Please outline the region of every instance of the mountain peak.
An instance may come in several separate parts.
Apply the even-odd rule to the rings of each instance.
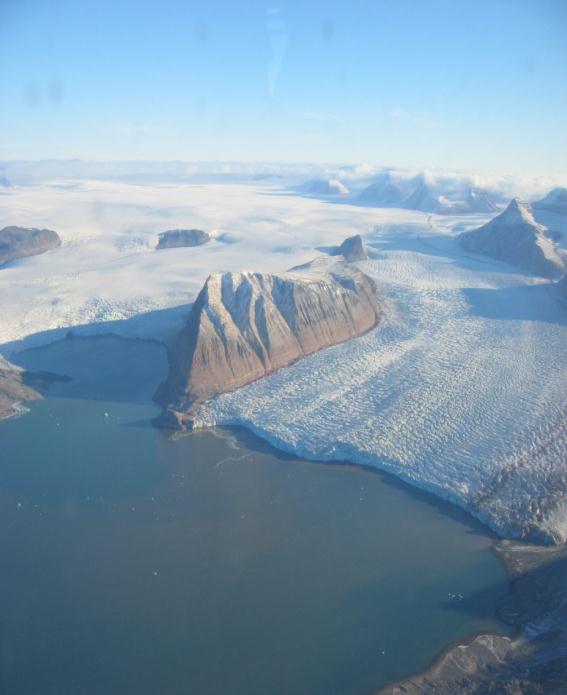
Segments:
[[[463,232],[459,237],[460,245],[467,250],[499,260],[544,277],[554,277],[565,270],[564,260],[551,240],[544,235],[545,228],[537,223],[527,206],[515,197],[503,212],[481,227]]]
[[[535,227],[539,227],[528,207],[527,204],[522,201],[518,198],[513,198],[507,207],[495,220],[499,220],[501,224],[511,225],[524,224],[528,224]]]

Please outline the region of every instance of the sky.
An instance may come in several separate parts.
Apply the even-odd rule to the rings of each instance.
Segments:
[[[369,162],[381,165],[524,173],[567,173],[567,0],[312,0],[267,3],[239,0],[0,0],[0,159],[70,159],[328,162]]]

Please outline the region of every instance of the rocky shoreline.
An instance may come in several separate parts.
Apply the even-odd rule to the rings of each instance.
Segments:
[[[21,403],[42,399],[51,384],[56,381],[66,380],[68,378],[48,372],[33,372],[21,369],[0,357],[0,419],[4,419],[18,415],[26,411]]]
[[[494,552],[504,565],[510,581],[510,592],[501,598],[496,609],[497,618],[514,629],[514,636],[483,634],[472,636],[467,642],[450,645],[426,670],[383,688],[375,695],[537,695],[565,693],[567,681],[567,546],[536,546],[505,540],[495,543]]]

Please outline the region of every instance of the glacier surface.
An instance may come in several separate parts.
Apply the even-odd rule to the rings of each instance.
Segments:
[[[247,270],[278,273],[326,254],[347,236],[361,234],[370,257],[357,265],[375,279],[388,316],[383,326],[359,339],[318,352],[251,385],[212,400],[199,411],[200,425],[243,424],[281,448],[316,460],[349,461],[386,470],[411,483],[449,499],[472,512],[503,535],[567,538],[567,307],[555,285],[496,261],[466,255],[455,240],[460,232],[485,224],[494,214],[436,215],[407,210],[377,208],[298,195],[272,185],[168,182],[159,184],[79,179],[16,184],[3,191],[3,223],[55,228],[63,242],[60,248],[40,256],[20,260],[0,270],[0,352],[8,356],[21,348],[58,339],[69,329],[86,333],[114,332],[122,335],[166,339],[184,322],[190,304],[211,272]],[[197,227],[211,232],[214,240],[201,247],[154,251],[159,232],[178,227]],[[560,234],[559,245],[567,245],[567,216],[546,214]]]

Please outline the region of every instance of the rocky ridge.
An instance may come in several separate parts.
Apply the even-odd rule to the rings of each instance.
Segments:
[[[18,405],[23,402],[39,400],[53,381],[60,380],[66,378],[45,372],[30,372],[14,365],[0,356],[0,419],[12,416],[19,412]]]
[[[333,250],[332,255],[337,256],[342,256],[348,262],[353,262],[367,260],[368,256],[364,248],[361,236],[357,234],[346,239],[338,246]]]
[[[339,261],[323,267],[318,263],[312,267],[280,274],[244,272],[215,273],[208,278],[193,306],[185,326],[169,349],[170,370],[155,399],[165,407],[156,425],[190,428],[195,410],[200,403],[217,394],[234,390],[316,351],[361,335],[376,326],[382,314],[373,281],[353,266]]]
[[[212,238],[210,234],[200,229],[176,229],[174,230],[169,230],[159,234],[158,243],[155,250],[169,249],[167,248],[193,247],[198,246],[208,243]]]
[[[45,252],[61,246],[61,240],[57,233],[49,229],[27,228],[15,226],[7,226],[0,230],[0,267],[5,265],[16,259],[29,256],[41,254]]]

